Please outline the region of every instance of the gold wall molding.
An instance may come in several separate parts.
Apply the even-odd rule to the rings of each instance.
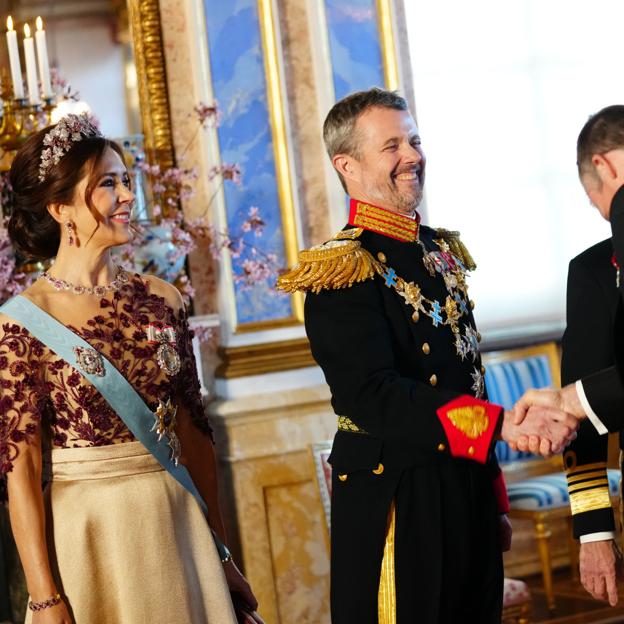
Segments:
[[[233,347],[220,347],[219,352],[222,362],[215,372],[216,377],[229,379],[234,378],[302,368],[316,365],[311,353],[308,338],[301,338],[282,341]]]
[[[397,51],[396,40],[393,24],[392,0],[377,0],[377,6],[378,26],[380,37],[380,46],[382,55],[386,88],[390,90],[396,90],[400,88],[399,68],[396,49]]]
[[[273,0],[258,0],[258,13],[262,44],[270,122],[271,126],[275,165],[286,260],[289,267],[294,266],[297,262],[299,246],[291,170],[286,117],[283,94],[283,82],[280,59],[283,55],[279,47],[273,5]],[[303,296],[294,294],[291,299],[293,314],[289,324],[297,324],[303,322]],[[274,321],[256,323],[264,328],[270,328],[276,325]],[[245,324],[240,324],[236,331],[245,331]]]
[[[175,163],[164,52],[163,47],[160,10],[158,0],[127,0],[128,11],[133,43],[145,147],[149,159],[157,162],[164,168],[172,167]]]

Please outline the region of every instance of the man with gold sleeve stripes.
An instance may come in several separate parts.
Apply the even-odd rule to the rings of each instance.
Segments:
[[[603,218],[611,222],[612,238],[584,252],[571,262],[568,284],[568,327],[564,336],[562,378],[565,384],[561,390],[530,390],[515,406],[515,423],[521,422],[526,409],[542,406],[564,410],[582,422],[578,437],[564,456],[568,476],[575,535],[581,538],[581,579],[586,589],[596,598],[607,599],[614,606],[618,600],[616,574],[620,553],[615,541],[614,526],[606,476],[607,432],[624,432],[624,306],[622,300],[624,290],[619,269],[624,258],[624,105],[614,105],[605,108],[590,117],[581,130],[577,142],[577,163],[580,180],[588,196]]]
[[[348,96],[333,107],[324,123],[324,138],[330,158],[351,200],[348,225],[330,241],[301,252],[298,265],[278,281],[282,290],[306,292],[305,321],[312,352],[329,384],[338,425],[332,451],[331,602],[332,624],[454,624],[459,621],[498,624],[501,617],[503,576],[501,550],[509,547],[511,535],[504,482],[492,448],[498,437],[545,454],[561,451],[574,434],[576,420],[557,411],[529,412],[521,426],[513,426],[513,416],[485,400],[479,342],[465,275],[475,264],[456,233],[421,226],[416,209],[421,200],[425,161],[417,128],[404,99],[392,92],[373,89]]]
[[[620,555],[616,540],[615,525],[607,475],[608,436],[600,434],[588,419],[581,424],[577,437],[563,455],[567,475],[574,534],[580,541],[580,575],[583,585],[596,599],[609,599],[612,605],[617,603],[616,563]],[[562,383],[565,385],[613,365],[615,361],[612,331],[618,302],[617,271],[613,258],[613,246],[610,238],[586,250],[570,262],[567,291],[567,325],[562,342]]]

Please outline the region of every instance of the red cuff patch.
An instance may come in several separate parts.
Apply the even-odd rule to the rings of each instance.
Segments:
[[[502,409],[501,407],[468,395],[463,395],[437,409],[437,414],[442,424],[449,444],[450,452],[453,457],[461,457],[471,459],[486,464],[492,440]]]
[[[501,471],[493,482],[494,493],[497,503],[497,509],[500,514],[507,514],[510,509],[510,505],[503,473]]]

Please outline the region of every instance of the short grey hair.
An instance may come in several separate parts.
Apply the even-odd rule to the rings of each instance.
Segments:
[[[346,154],[356,158],[360,157],[359,144],[359,138],[355,129],[357,119],[367,110],[374,107],[378,107],[404,111],[408,111],[408,105],[406,100],[396,92],[374,87],[366,91],[355,92],[338,101],[329,112],[324,122],[323,129],[323,136],[327,152],[331,160],[337,154]],[[338,173],[342,185],[346,192],[346,185],[342,175]]]
[[[624,105],[614,105],[604,108],[590,117],[582,129],[577,140],[577,165],[580,178],[586,175],[590,175],[599,180],[592,162],[593,155],[605,153],[615,149],[624,148]]]

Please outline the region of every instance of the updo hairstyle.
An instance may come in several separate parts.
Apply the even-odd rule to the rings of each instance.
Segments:
[[[85,193],[85,201],[90,210],[94,212],[91,196],[98,181],[97,168],[108,146],[118,153],[124,162],[124,155],[120,145],[104,137],[85,137],[73,143],[71,147],[62,157],[58,163],[50,167],[43,182],[39,180],[41,156],[44,147],[44,137],[56,126],[52,125],[39,131],[28,139],[18,151],[10,168],[9,179],[13,194],[13,198],[8,228],[9,237],[20,255],[26,259],[45,260],[56,256],[60,242],[60,224],[52,218],[47,209],[48,205],[54,203],[69,205],[75,202],[76,186],[88,171],[89,178]]]

